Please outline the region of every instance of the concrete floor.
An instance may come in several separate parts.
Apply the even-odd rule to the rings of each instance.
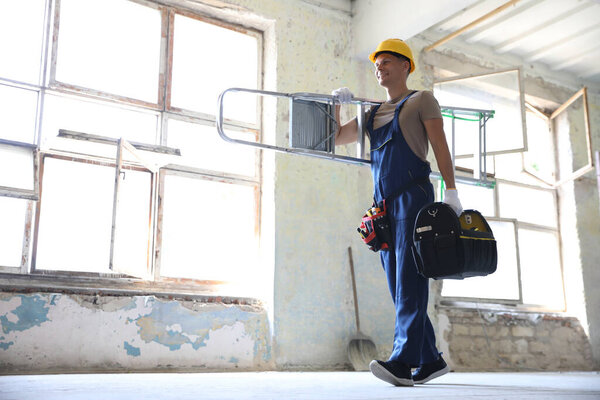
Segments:
[[[154,399],[198,400],[203,399],[341,399],[345,400],[360,399],[494,399],[561,399],[600,400],[600,372],[540,373],[450,373],[427,384],[413,387],[394,387],[376,379],[367,372],[249,372],[245,373],[167,373],[145,374],[95,374],[0,376],[0,400],[42,399],[46,400],[61,399],[109,400],[116,399],[131,400]]]

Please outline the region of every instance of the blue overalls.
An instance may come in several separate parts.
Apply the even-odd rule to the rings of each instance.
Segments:
[[[418,274],[411,251],[412,234],[417,213],[425,205],[434,201],[433,187],[429,181],[430,165],[415,155],[408,145],[399,126],[398,117],[404,103],[414,92],[401,101],[396,107],[393,121],[373,131],[373,120],[379,106],[375,107],[371,113],[367,126],[371,144],[371,168],[373,177],[375,201],[379,202],[385,199],[392,230],[393,243],[388,244],[390,249],[379,251],[396,311],[396,317],[393,350],[389,360],[398,360],[413,367],[438,360],[439,354],[435,345],[435,336],[432,325],[427,315],[428,291],[428,279]]]

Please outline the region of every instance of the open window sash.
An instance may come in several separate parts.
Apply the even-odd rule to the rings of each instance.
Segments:
[[[151,277],[154,229],[155,224],[154,213],[159,166],[140,154],[140,149],[149,151],[176,155],[180,154],[179,150],[167,148],[163,146],[152,146],[139,143],[132,144],[123,138],[117,139],[60,129],[58,137],[103,144],[116,145],[116,153],[114,165],[114,181],[112,201],[112,217],[110,233],[110,251],[108,268],[111,272],[133,277],[146,279]],[[127,234],[123,232],[130,224],[125,223],[132,215],[131,203],[124,202],[123,194],[126,189],[124,181],[127,175],[135,172],[126,167],[126,164],[136,166],[135,171],[150,173],[148,193],[148,211],[146,227],[148,231],[145,249],[145,260],[143,267],[140,261],[140,247],[138,242],[136,254],[132,261],[130,245]],[[136,219],[139,221],[139,214]]]
[[[146,160],[139,153],[136,148],[124,139],[120,138],[117,142],[117,149],[115,169],[115,176],[113,200],[109,269],[114,272],[123,274],[139,278],[148,278],[151,276],[152,264],[152,260],[154,216],[152,204],[152,200],[155,196],[157,192],[157,175],[159,168],[156,164]],[[121,253],[126,252],[124,241],[118,239],[120,232],[118,228],[119,219],[127,215],[127,210],[120,204],[121,188],[122,182],[124,178],[123,161],[124,152],[127,152],[135,157],[138,162],[148,171],[151,173],[151,186],[150,190],[148,224],[149,230],[146,257],[146,270],[141,270],[138,265],[128,263],[120,260]]]
[[[587,97],[587,88],[583,87],[569,99],[550,114],[547,114],[539,110],[530,104],[526,104],[527,108],[539,117],[545,119],[548,123],[552,123],[560,116],[567,112],[570,106],[574,104],[577,100],[582,99],[583,119],[584,135],[586,143],[586,164],[571,172],[568,176],[562,177],[558,180],[550,181],[536,173],[536,171],[530,168],[523,161],[523,171],[550,186],[555,188],[574,180],[594,170],[594,166],[589,115],[589,111]]]

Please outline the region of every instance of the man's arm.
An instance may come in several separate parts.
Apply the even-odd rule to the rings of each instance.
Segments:
[[[423,121],[427,134],[429,140],[432,146],[439,169],[448,189],[456,188],[455,182],[454,171],[450,154],[443,128],[443,121],[440,117]]]
[[[335,145],[342,145],[352,143],[357,141],[358,135],[358,122],[356,117],[346,123],[342,125],[340,119],[340,106],[336,104],[335,116],[337,124],[339,128],[336,133],[335,140]]]

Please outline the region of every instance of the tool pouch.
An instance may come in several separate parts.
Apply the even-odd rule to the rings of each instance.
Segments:
[[[385,203],[385,199],[383,201],[370,207],[363,217],[360,226],[357,230],[361,236],[362,240],[372,251],[376,252],[380,250],[387,250],[392,242],[392,238],[390,222],[389,218],[387,214],[387,209]]]

